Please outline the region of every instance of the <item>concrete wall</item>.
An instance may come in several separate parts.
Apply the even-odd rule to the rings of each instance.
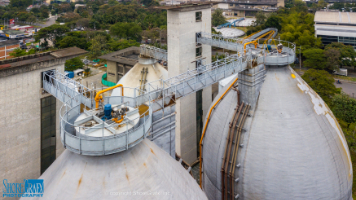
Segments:
[[[4,70],[0,71],[0,90],[1,94],[0,98],[0,178],[1,180],[6,179],[11,183],[20,183],[27,179],[36,179],[40,176],[41,160],[41,98],[49,96],[41,93],[41,72],[52,69],[56,69],[63,73],[65,59],[56,59],[52,61],[34,64],[16,69]],[[60,118],[58,113],[62,103],[57,100],[56,105],[56,158],[65,150],[60,140],[59,125]],[[0,199],[2,199],[2,190],[0,190]]]
[[[117,83],[119,79],[118,77],[117,68],[117,63],[112,61],[107,61],[107,81],[114,82],[112,83]]]
[[[168,44],[168,57],[169,63],[168,70],[169,78],[185,72],[189,69],[191,70],[196,68],[195,59],[196,61],[196,33],[201,32],[211,33],[211,8],[198,9],[190,6],[189,11],[178,11],[168,10],[167,16]],[[177,99],[176,106],[176,150],[177,154],[183,158],[187,163],[192,164],[197,158],[196,112],[196,95],[195,93],[178,100]],[[208,87],[203,90],[203,114],[205,115],[212,100],[211,87]],[[203,44],[202,49],[202,58],[206,58],[203,61],[207,64],[211,62],[211,47]],[[196,22],[195,13],[202,10],[202,19],[200,22]]]
[[[277,0],[278,4],[277,2],[277,7],[285,7],[285,3],[284,0]]]

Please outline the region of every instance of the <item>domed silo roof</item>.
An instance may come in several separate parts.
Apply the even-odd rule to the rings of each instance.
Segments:
[[[165,199],[207,199],[206,196],[194,179],[184,168],[179,162],[170,157],[170,155],[162,150],[150,141],[147,138],[133,148],[123,152],[105,156],[84,156],[65,150],[43,174],[38,178],[44,180],[44,196],[37,199],[63,200],[66,199]],[[23,199],[29,199],[28,197]]]
[[[239,200],[252,200],[261,199],[270,200],[319,199],[348,200],[352,199],[352,182],[353,178],[352,167],[349,150],[341,128],[331,111],[319,96],[289,67],[269,68],[258,98],[256,108],[246,119],[241,135],[234,174],[234,196],[238,196]],[[221,169],[230,122],[237,104],[237,92],[230,90],[212,112],[203,143],[203,189],[210,200],[221,199],[222,182]],[[216,101],[228,87],[227,85],[214,100]]]
[[[139,62],[135,64],[133,68],[128,71],[119,81],[117,84],[121,84],[125,87],[135,88],[141,86],[141,79],[146,80],[143,84],[146,83],[150,83],[152,87],[157,88],[155,87],[160,86],[159,78],[160,79],[164,79],[162,80],[168,79],[168,71],[161,65],[154,60],[156,59],[141,57],[139,57]],[[124,94],[124,96],[134,97],[134,90],[132,89],[125,89]],[[112,96],[121,96],[121,88],[117,88],[112,91]],[[141,88],[144,89],[148,90],[148,88]],[[137,97],[140,94],[136,94]]]

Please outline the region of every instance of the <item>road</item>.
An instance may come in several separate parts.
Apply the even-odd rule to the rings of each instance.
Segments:
[[[55,24],[56,18],[56,16],[52,16],[47,20],[49,21],[47,21],[43,24],[38,25],[42,27],[42,28],[50,26],[54,24]]]
[[[343,91],[344,92],[352,97],[356,98],[356,83],[344,82],[346,81],[341,80],[342,84],[338,84],[334,83],[337,88],[340,88],[341,87]]]

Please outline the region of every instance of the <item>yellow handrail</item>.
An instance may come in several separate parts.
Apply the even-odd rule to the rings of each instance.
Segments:
[[[241,43],[243,43],[244,40],[252,36],[253,35],[258,33],[262,31],[261,29],[260,31],[258,31],[247,36],[243,38],[242,39],[240,42]]]
[[[101,99],[102,101],[102,97],[101,94],[105,92],[109,91],[118,87],[122,87],[122,96],[124,96],[124,89],[122,84],[117,84],[119,85],[116,85],[112,87],[99,91],[96,95],[94,99],[96,103],[96,110],[99,106],[99,103]]]
[[[202,143],[206,130],[208,124],[210,119],[211,113],[212,111],[215,107],[221,100],[231,88],[236,82],[238,79],[237,77],[232,84],[229,87],[215,103],[210,109],[209,112],[204,128],[202,134],[201,139],[199,143],[200,153],[199,162],[200,160],[199,176],[200,174],[200,186],[202,189]]]
[[[272,31],[271,33],[265,41],[263,45],[263,48],[265,48],[265,45],[267,49],[268,42],[272,37],[274,35],[275,31]],[[268,48],[267,51],[268,52],[269,52]]]
[[[270,31],[269,31],[266,33],[260,36],[254,40],[246,43],[244,45],[244,53],[246,53],[246,47],[247,45],[252,43],[255,44],[255,48],[257,48],[258,44],[259,43],[255,42],[262,38],[269,34],[270,34],[274,31],[272,30]]]

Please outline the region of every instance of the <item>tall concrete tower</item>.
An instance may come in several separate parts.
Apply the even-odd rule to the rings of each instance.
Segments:
[[[202,60],[205,65],[211,63],[211,46],[205,45],[196,45],[196,33],[202,32],[211,33],[211,4],[203,3],[199,4],[179,6],[175,7],[167,7],[167,19],[168,41],[168,70],[169,78],[185,72],[196,68],[198,60]],[[176,109],[177,113],[176,118],[176,152],[187,162],[191,164],[197,159],[198,151],[198,144],[202,130],[203,124],[203,119],[207,112],[212,101],[212,91],[210,86],[196,93],[191,94],[182,99],[177,100],[176,105]]]

